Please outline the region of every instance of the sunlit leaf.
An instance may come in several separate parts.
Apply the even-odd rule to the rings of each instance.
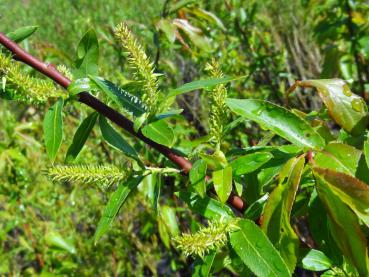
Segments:
[[[322,252],[318,250],[313,249],[312,248],[302,260],[303,268],[314,271],[322,271],[327,270],[333,266],[332,261]]]
[[[299,244],[299,240],[290,223],[290,217],[292,208],[301,178],[303,167],[304,169],[305,158],[303,155],[299,157],[291,159],[284,167],[280,175],[280,182],[276,189],[271,194],[264,209],[262,224],[262,229],[267,235],[276,248],[280,251],[281,255],[288,266],[291,272],[293,272],[295,268],[297,260],[297,255]]]
[[[213,172],[212,178],[215,190],[221,202],[225,203],[229,197],[232,190],[232,167],[228,166],[228,167]]]
[[[85,119],[82,122],[78,128],[73,138],[72,144],[69,147],[67,152],[66,159],[67,162],[71,162],[76,158],[83,147],[90,133],[96,122],[98,116],[98,112],[94,112]]]
[[[278,252],[259,227],[252,221],[245,219],[239,221],[238,224],[240,230],[230,233],[230,242],[233,249],[251,271],[257,276],[278,276],[282,277],[287,276],[292,276],[287,266]]]
[[[317,184],[317,189],[319,197],[322,201],[327,211],[328,217],[329,228],[334,240],[344,255],[357,269],[361,277],[369,275],[369,265],[367,243],[366,238],[360,227],[357,217],[355,215],[346,204],[342,202],[336,194],[332,192],[331,188],[323,178],[318,174],[316,174]]]
[[[76,69],[73,73],[76,78],[84,78],[89,76],[87,75],[98,75],[98,71],[99,49],[99,45],[96,33],[93,29],[89,29],[84,35],[78,45],[77,50],[77,58],[75,64]]]
[[[175,136],[172,128],[163,120],[159,120],[154,122],[150,123],[142,128],[141,131],[144,136],[150,139],[159,144],[166,145],[164,146],[172,147],[174,143],[175,139]]]
[[[52,162],[55,160],[56,156],[61,144],[63,136],[63,131],[62,110],[64,102],[61,98],[47,111],[45,115],[43,125],[44,135],[46,150],[48,156]]]
[[[128,196],[131,191],[138,186],[138,185],[142,180],[144,176],[133,176],[122,184],[120,184],[115,192],[111,196],[104,210],[101,218],[97,226],[94,237],[95,245],[99,239],[108,231],[118,212],[124,203]]]
[[[268,153],[258,152],[260,153],[255,153],[246,155],[238,158],[234,160],[230,163],[231,168],[232,167],[234,177],[235,176],[237,176],[245,174],[252,172],[256,170],[271,159],[273,157],[272,154]]]
[[[319,80],[306,80],[297,82],[297,86],[309,87],[313,87],[317,89],[319,94],[329,111],[330,115],[334,120],[336,122],[347,131],[354,134],[359,134],[364,131],[369,121],[368,114],[368,109],[363,99],[359,96],[351,92],[347,84],[342,79],[323,79]]]
[[[206,178],[207,165],[205,161],[200,159],[195,162],[190,170],[189,175],[190,181],[192,186],[197,193],[202,197],[204,197],[206,193],[206,182],[205,178]]]
[[[328,169],[324,169],[316,167],[315,166],[314,170],[314,175],[319,177],[320,181],[320,186],[326,186],[342,201],[348,205],[367,226],[369,226],[369,187],[368,185],[353,177],[345,174]]]
[[[26,39],[32,35],[38,28],[38,26],[25,26],[20,28],[19,28],[12,32],[7,33],[7,37],[17,43],[18,43]]]
[[[75,246],[71,243],[63,238],[60,233],[51,231],[53,232],[46,233],[45,239],[46,243],[50,246],[65,250],[66,251],[72,254],[76,254],[77,252]]]
[[[312,148],[322,148],[325,143],[324,139],[305,121],[296,115],[284,108],[266,101],[247,99],[227,99],[226,102],[230,109],[237,114],[256,122],[265,128],[269,129],[289,141],[290,141],[298,146]]]

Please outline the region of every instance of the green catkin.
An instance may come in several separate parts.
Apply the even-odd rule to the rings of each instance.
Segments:
[[[72,73],[69,68],[64,65],[58,65],[57,68],[58,71],[70,80],[73,81],[74,77]]]
[[[224,84],[220,84],[215,86],[210,95],[210,108],[209,125],[210,141],[216,145],[218,151],[220,147],[225,122],[226,122],[228,108],[225,102],[227,96],[227,92],[226,88]],[[207,64],[206,68],[209,72],[212,77],[216,78],[220,78],[224,77],[224,75],[220,68],[219,64],[213,59],[211,63]]]
[[[157,104],[160,92],[158,88],[158,75],[154,73],[154,68],[153,64],[148,57],[139,43],[128,28],[124,23],[120,23],[115,29],[115,35],[123,47],[125,49],[126,49],[129,55],[129,62],[130,66],[134,69],[134,76],[136,80],[142,83],[143,90],[142,101],[145,103],[149,110],[149,114],[152,115],[156,113],[157,108]]]
[[[127,173],[116,167],[111,165],[56,165],[48,169],[47,174],[53,181],[62,181],[77,182],[89,184],[94,184],[98,186],[103,190],[107,189],[113,184],[121,182],[125,180],[127,176]]]
[[[6,92],[11,95],[11,98],[18,101],[29,103],[35,103],[37,104],[44,103],[50,98],[63,97],[67,95],[62,91],[56,88],[51,82],[28,76],[21,70],[20,65],[16,62],[12,61],[10,57],[7,56],[0,52],[0,78],[2,81],[0,92],[0,95]]]
[[[234,221],[227,222],[223,221],[214,221],[209,223],[208,227],[203,227],[197,232],[193,234],[187,234],[185,233],[173,239],[177,245],[176,247],[182,251],[185,256],[198,256],[202,257],[208,253],[213,250],[217,250],[225,245],[228,239],[228,233],[237,229],[237,227]]]

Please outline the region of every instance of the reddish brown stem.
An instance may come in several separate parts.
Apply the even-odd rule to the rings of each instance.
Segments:
[[[192,166],[191,162],[185,158],[177,154],[171,149],[165,146],[158,144],[155,142],[142,135],[140,131],[136,132],[133,127],[133,122],[131,121],[115,110],[111,108],[87,92],[78,93],[79,98],[78,100],[108,118],[117,125],[152,147],[165,156],[183,170],[183,173],[187,174]],[[14,42],[0,32],[0,43],[14,54],[14,58],[30,66],[48,77],[58,84],[66,89],[70,85],[71,81],[55,69],[52,65],[48,65],[42,62],[21,48]],[[241,212],[245,210],[246,206],[245,202],[239,197],[233,194],[228,199],[229,205]]]

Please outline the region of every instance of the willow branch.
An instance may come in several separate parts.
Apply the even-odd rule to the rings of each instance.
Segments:
[[[179,167],[185,175],[188,173],[192,166],[191,162],[184,157],[177,154],[171,149],[155,142],[144,136],[140,131],[136,132],[133,126],[133,122],[128,119],[117,111],[108,106],[87,92],[82,92],[78,94],[78,101],[85,104],[110,120],[123,129],[147,144],[165,156]],[[54,68],[54,66],[42,62],[18,46],[14,41],[10,40],[7,36],[0,32],[0,43],[11,52],[13,53],[15,59],[28,65],[48,77],[61,86],[66,89],[70,86],[71,81]],[[232,194],[227,201],[230,206],[237,210],[242,212],[246,207],[245,202],[239,197],[233,194]]]

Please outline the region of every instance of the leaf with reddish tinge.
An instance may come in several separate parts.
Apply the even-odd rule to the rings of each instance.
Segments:
[[[319,176],[320,179],[325,182],[320,182],[320,186],[328,186],[331,191],[342,201],[347,204],[366,225],[369,226],[369,187],[368,185],[353,177],[345,174],[328,169],[324,169],[316,167],[313,170],[315,176]]]
[[[344,255],[348,260],[351,263],[357,268],[360,276],[368,276],[369,272],[369,265],[368,256],[367,241],[365,236],[361,229],[357,218],[348,206],[344,203],[341,200],[331,189],[332,188],[316,169],[314,171],[317,182],[317,188],[318,194],[326,209],[328,216],[328,226],[331,234],[334,240]],[[341,172],[337,174],[344,175]]]
[[[298,188],[303,170],[305,161],[305,156],[303,155],[297,158],[294,158],[288,161],[282,170],[280,176],[280,182],[276,189],[271,194],[265,207],[263,216],[262,229],[274,245],[280,252],[282,257],[288,266],[291,272],[293,272],[295,268],[297,260],[297,255],[299,244],[299,240],[290,223],[290,217],[292,208]]]
[[[330,115],[335,122],[347,131],[354,134],[359,134],[364,131],[368,123],[368,109],[363,99],[359,96],[351,92],[347,84],[342,79],[323,79],[319,80],[308,80],[295,82],[297,86],[306,87],[313,87],[317,89],[320,96],[328,110]]]

